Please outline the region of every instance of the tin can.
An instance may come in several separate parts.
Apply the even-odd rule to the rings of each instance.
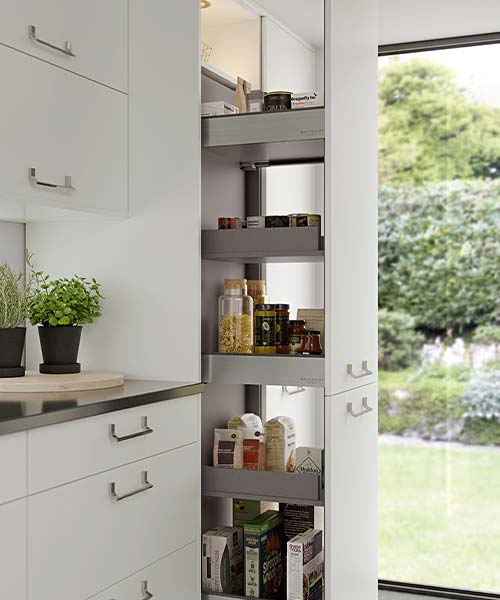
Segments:
[[[240,229],[246,227],[246,219],[238,217],[218,217],[218,230],[235,229]]]
[[[265,228],[272,228],[289,227],[289,216],[285,215],[270,215],[265,217]]]
[[[295,214],[289,215],[289,227],[321,227],[321,215],[303,213],[305,214]]]
[[[291,110],[292,106],[292,93],[284,91],[276,91],[264,94],[264,110],[267,112],[277,112]]]

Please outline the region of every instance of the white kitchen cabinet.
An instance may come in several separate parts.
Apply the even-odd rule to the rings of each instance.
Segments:
[[[27,588],[26,553],[26,500],[22,499],[0,506],[0,599],[26,600]]]
[[[326,52],[325,195],[325,257],[326,359],[326,395],[334,394],[377,381],[377,262],[378,240],[377,215],[378,207],[377,174],[377,84],[378,79],[377,3],[370,0],[331,0],[326,2]]]
[[[21,432],[0,436],[0,505],[2,504],[25,496],[27,492],[27,445],[26,432]]]
[[[28,497],[28,552],[30,600],[83,600],[199,538],[199,520],[196,516],[199,512],[199,444],[187,446],[36,495]]]
[[[171,598],[177,600],[193,600],[199,597],[199,568],[198,564],[199,550],[197,543],[192,543],[121,582],[88,600],[147,600],[151,598],[168,600]]]
[[[75,0],[3,0],[2,5],[2,18],[0,22],[0,43],[16,49],[119,90],[127,91],[128,79],[127,52],[128,48],[128,2],[124,0],[87,0],[83,2]]]
[[[373,600],[377,598],[378,589],[377,572],[377,465],[378,401],[376,385],[370,385],[325,399],[325,421],[329,424],[325,431],[325,577],[326,586],[325,597],[332,600],[349,600],[354,599]]]
[[[191,396],[92,417],[63,424],[36,429],[28,432],[29,472],[28,471],[29,493],[31,494],[170,450],[196,442],[198,438],[198,421],[197,416],[199,396]]]
[[[0,216],[4,205],[8,206],[14,202],[24,210],[25,221],[37,218],[40,207],[46,206],[75,211],[84,211],[119,217],[127,216],[128,209],[127,154],[128,122],[128,101],[125,95],[6,47],[0,45],[0,69],[2,73],[2,109],[0,113]]]

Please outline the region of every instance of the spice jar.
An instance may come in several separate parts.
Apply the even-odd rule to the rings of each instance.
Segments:
[[[248,280],[247,283],[248,294],[253,298],[254,304],[254,308],[259,304],[264,304],[267,302],[266,293],[266,284],[265,280]]]
[[[276,316],[276,354],[289,354],[289,304],[275,304]]]
[[[303,338],[305,334],[306,330],[306,324],[305,320],[290,320],[289,323],[289,354],[298,354],[299,350],[302,346]]]
[[[276,313],[275,306],[271,304],[260,304],[256,306],[255,315],[255,353],[260,354],[276,354]]]
[[[245,354],[252,353],[253,335],[253,299],[247,293],[247,283],[246,279],[226,279],[224,287],[224,295],[219,298],[219,352],[224,353],[232,353]]]
[[[320,336],[320,331],[312,330],[306,330],[303,338],[302,345],[299,350],[299,353],[307,355],[323,355],[323,350],[321,345]]]

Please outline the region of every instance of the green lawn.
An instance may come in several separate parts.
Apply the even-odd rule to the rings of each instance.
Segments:
[[[379,578],[451,587],[466,588],[500,593],[500,450],[481,447],[440,447],[397,444],[388,444],[382,438],[379,447]]]

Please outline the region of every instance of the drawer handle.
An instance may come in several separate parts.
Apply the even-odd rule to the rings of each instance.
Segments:
[[[373,411],[373,408],[368,405],[368,398],[363,396],[362,400],[362,404],[363,410],[356,412],[353,409],[353,403],[349,402],[347,406],[348,412],[352,417],[357,418],[362,416]]]
[[[142,584],[142,590],[143,598],[140,600],[150,600],[155,596],[149,592],[148,589],[148,583],[147,581],[143,581]]]
[[[355,379],[359,379],[373,374],[373,370],[372,372],[368,367],[368,362],[369,361],[366,360],[362,361],[362,370],[360,374],[358,374],[354,373],[353,365],[351,363],[347,365],[347,371],[350,376]]]
[[[145,435],[152,434],[154,430],[148,426],[148,417],[144,416],[142,419],[142,427],[141,431],[127,435],[123,436],[118,436],[116,433],[116,425],[111,423],[110,427],[110,436],[117,442],[121,442],[136,438],[141,437]]]
[[[60,47],[52,44],[48,42],[44,41],[37,37],[36,33],[36,29],[35,25],[29,25],[28,31],[29,39],[32,41],[60,52],[68,56],[72,57],[76,57],[76,55],[72,50],[72,45],[70,41],[64,41],[64,47]]]
[[[36,169],[32,167],[29,170],[29,178],[30,182],[34,185],[56,189],[60,189],[74,191],[77,189],[72,185],[72,176],[65,176],[65,181],[64,185],[59,184],[55,184],[38,180],[36,176]]]
[[[135,491],[122,495],[118,495],[116,492],[116,482],[110,482],[110,496],[115,502],[119,502],[126,499],[134,496],[144,492],[153,488],[153,484],[148,481],[148,475],[147,471],[142,471],[142,480],[143,486]]]

